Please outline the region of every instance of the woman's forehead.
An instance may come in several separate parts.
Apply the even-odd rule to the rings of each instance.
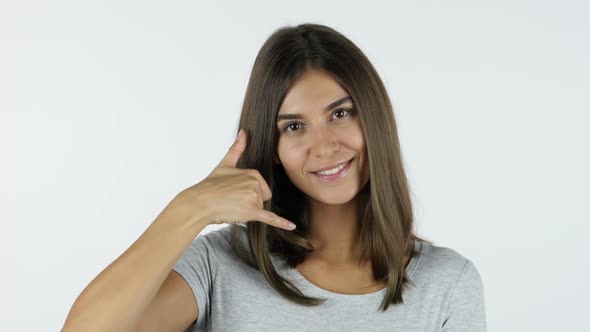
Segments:
[[[303,113],[307,111],[320,111],[325,109],[337,101],[346,97],[350,97],[346,90],[341,87],[340,84],[328,75],[321,73],[311,73],[304,75],[296,81],[287,93],[279,110],[279,114],[286,113]],[[349,98],[347,102],[353,102]]]

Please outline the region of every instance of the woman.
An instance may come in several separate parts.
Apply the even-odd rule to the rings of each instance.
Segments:
[[[388,331],[486,331],[486,324],[482,280],[473,263],[452,249],[436,246],[415,235],[409,188],[404,170],[392,107],[382,82],[367,58],[349,39],[329,27],[312,23],[276,30],[264,44],[255,60],[242,111],[238,138],[224,158],[207,178],[177,195],[134,245],[97,277],[78,298],[68,317],[64,330],[93,326],[100,317],[102,327],[146,331],[186,330],[259,331],[352,331],[365,330]],[[207,224],[231,223],[231,225],[195,238]],[[128,275],[138,275],[134,282]]]

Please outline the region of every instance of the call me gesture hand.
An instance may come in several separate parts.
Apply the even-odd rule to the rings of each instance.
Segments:
[[[272,226],[290,230],[295,229],[295,224],[284,218],[272,212],[263,209],[263,202],[269,200],[272,195],[270,188],[260,173],[254,169],[244,169],[236,168],[237,163],[245,149],[247,140],[245,132],[241,128],[235,141],[225,156],[212,172],[200,182],[184,190],[175,197],[175,205],[183,210],[190,219],[199,215],[199,219],[208,224],[235,223],[253,221],[260,221]]]

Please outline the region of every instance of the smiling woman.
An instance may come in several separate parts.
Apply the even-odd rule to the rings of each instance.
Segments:
[[[358,330],[449,331],[457,330],[486,331],[483,287],[479,273],[471,261],[450,248],[439,247],[417,236],[414,231],[412,204],[391,103],[381,79],[367,58],[357,46],[342,34],[329,27],[315,24],[279,28],[265,42],[256,58],[246,92],[239,125],[248,135],[248,141],[236,167],[258,170],[271,189],[272,197],[263,204],[264,208],[297,223],[296,229],[291,231],[258,222],[232,225],[197,238],[174,268],[189,284],[199,307],[198,318],[190,329],[256,331],[295,330]]]
[[[276,255],[291,268],[314,274],[317,283],[337,285],[333,290],[356,293],[368,286],[386,290],[380,308],[385,311],[391,304],[402,303],[402,295],[407,283],[405,268],[411,257],[415,256],[414,240],[422,240],[413,233],[412,208],[391,104],[380,78],[362,51],[343,35],[329,27],[311,24],[303,25],[279,29],[269,37],[256,58],[246,93],[239,127],[248,131],[250,139],[237,167],[257,169],[269,184],[274,197],[265,203],[265,208],[294,221],[298,228],[292,232],[285,232],[257,223],[248,223],[246,232],[250,248],[241,248],[237,240],[239,228],[233,226],[233,245],[235,252],[242,260],[260,271],[271,286],[287,299],[305,305],[320,304],[322,299],[307,297],[278,275],[269,255]],[[340,266],[348,266],[350,271],[358,271],[362,265],[365,279],[348,282],[346,272],[339,272],[337,277],[324,273],[308,272],[319,270],[320,266],[330,269]],[[344,164],[344,169],[333,169]]]
[[[453,249],[437,246],[418,237],[414,230],[412,204],[391,103],[381,80],[366,56],[347,38],[332,28],[314,23],[278,29],[265,42],[256,58],[244,100],[237,139],[217,167],[202,181],[179,193],[138,240],[87,287],[71,309],[63,331],[120,330],[161,331],[165,330],[280,331],[365,331],[395,330],[400,331],[486,331],[482,280],[474,264]],[[194,238],[207,224],[229,223],[233,225]]]

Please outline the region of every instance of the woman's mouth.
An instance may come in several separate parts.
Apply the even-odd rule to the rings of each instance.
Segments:
[[[351,166],[354,159],[354,158],[350,159],[346,164],[342,165],[330,170],[327,170],[319,172],[312,172],[313,174],[323,181],[329,182],[338,180],[344,177],[347,173]]]

